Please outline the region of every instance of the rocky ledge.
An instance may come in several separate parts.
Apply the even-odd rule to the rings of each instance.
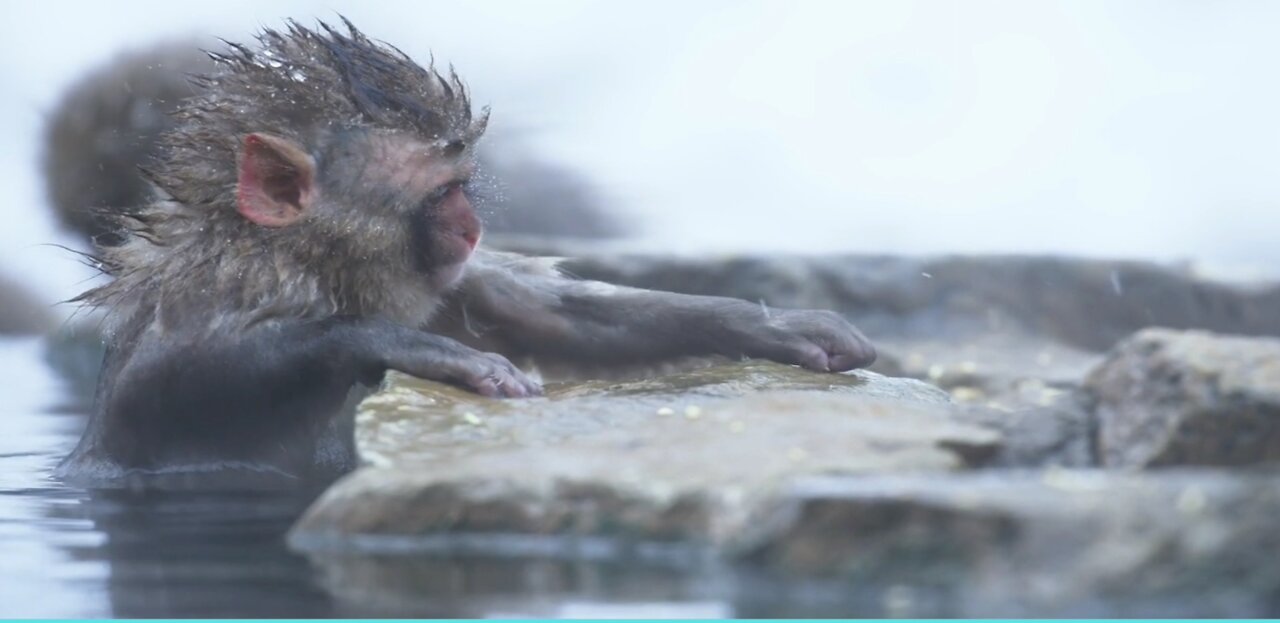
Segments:
[[[665,568],[692,583],[713,581],[715,598],[728,600],[743,617],[788,602],[814,614],[848,613],[935,616],[1259,615],[1276,613],[1280,564],[1272,553],[1280,546],[1280,472],[1274,471],[1276,367],[1280,357],[1271,341],[1152,329],[1124,341],[1089,374],[1083,390],[1070,394],[1079,426],[1063,424],[1062,410],[1034,406],[1011,410],[959,403],[925,382],[865,372],[829,375],[763,362],[742,362],[634,381],[555,383],[542,399],[491,401],[440,384],[394,375],[358,408],[356,439],[366,465],[329,489],[294,527],[289,542],[316,561],[330,590],[358,612],[409,614],[430,612],[449,596],[431,587],[460,570],[445,560],[504,560],[499,591],[540,592],[547,578],[511,560],[586,560]],[[1075,457],[1091,467],[1062,468],[1063,448],[1093,446],[1104,451]],[[1180,466],[1145,472],[1107,470],[1109,464]],[[497,590],[482,577],[472,586]]]
[[[561,537],[542,545],[573,547],[584,537],[608,537],[617,543],[670,543],[721,546],[743,529],[742,522],[760,502],[800,475],[941,472],[970,468],[990,460],[1001,446],[1000,432],[958,419],[945,393],[920,381],[888,378],[874,373],[818,374],[772,363],[748,362],[623,383],[591,382],[552,384],[542,398],[511,401],[488,400],[443,385],[395,375],[380,392],[361,403],[357,416],[359,450],[368,465],[331,488],[295,527],[291,541],[300,548],[465,547],[501,542],[467,537],[489,535]]]
[[[662,585],[733,605],[721,615],[1254,616],[1280,614],[1280,530],[1273,521],[1280,508],[1280,340],[1280,294],[1275,284],[1230,285],[1203,280],[1182,267],[1053,258],[743,258],[692,260],[587,255],[566,265],[572,274],[636,286],[739,297],[773,306],[830,308],[843,312],[876,340],[885,356],[873,371],[828,376],[763,362],[740,362],[630,381],[553,383],[544,398],[499,402],[395,374],[358,408],[357,441],[365,466],[332,486],[294,527],[289,541],[316,561],[330,591],[362,613],[423,614],[457,600],[459,581],[469,593],[569,594],[658,564],[641,591]],[[585,575],[581,567],[523,567],[586,559],[614,570]]]

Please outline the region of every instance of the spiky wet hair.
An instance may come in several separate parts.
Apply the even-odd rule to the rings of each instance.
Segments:
[[[252,321],[285,315],[340,313],[379,314],[408,319],[432,306],[433,293],[410,293],[404,284],[420,279],[396,253],[405,248],[398,232],[367,233],[363,240],[343,239],[343,232],[319,232],[309,227],[266,228],[250,223],[236,211],[237,157],[247,134],[268,132],[314,150],[326,134],[363,130],[401,132],[444,147],[449,154],[459,147],[470,151],[486,127],[487,109],[473,119],[468,91],[455,72],[439,73],[432,63],[421,67],[396,47],[369,39],[344,18],[345,33],[322,22],[314,30],[291,21],[283,31],[264,29],[258,36],[258,49],[227,42],[225,51],[208,53],[215,62],[214,71],[191,78],[199,93],[176,109],[176,128],[162,137],[157,158],[144,172],[160,193],[154,202],[119,216],[126,236],[123,245],[102,249],[97,266],[115,279],[74,299],[90,306],[108,308],[119,322],[135,323],[154,312],[161,323],[200,314],[218,316],[229,309]]]
[[[267,132],[308,145],[316,132],[363,126],[415,132],[425,138],[449,144],[473,145],[486,128],[487,108],[473,120],[469,93],[452,67],[446,75],[439,73],[432,62],[424,68],[395,46],[371,40],[344,17],[345,33],[321,21],[314,30],[290,20],[284,32],[266,28],[257,35],[259,50],[228,41],[226,51],[208,53],[218,67],[213,73],[191,77],[201,93],[177,110],[178,127],[161,140],[161,159],[145,171],[152,182],[174,199],[188,205],[210,204],[226,198],[225,188],[236,183],[234,164],[242,136],[254,132]]]

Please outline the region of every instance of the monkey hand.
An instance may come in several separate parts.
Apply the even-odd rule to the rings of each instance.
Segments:
[[[876,360],[876,350],[867,338],[855,327],[839,314],[829,311],[770,309],[768,315],[754,327],[741,332],[745,337],[742,346],[743,354],[801,366],[809,370],[840,372],[871,365]]]
[[[422,333],[421,339],[395,349],[395,354],[386,361],[386,366],[417,377],[451,384],[490,397],[515,398],[542,395],[542,386],[501,355],[477,350],[445,337]]]

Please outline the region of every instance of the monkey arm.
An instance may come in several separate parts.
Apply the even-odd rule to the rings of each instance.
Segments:
[[[57,471],[64,477],[89,476],[105,462],[125,468],[156,469],[163,467],[227,461],[278,466],[291,473],[311,466],[354,384],[375,382],[387,368],[449,383],[491,396],[525,396],[540,393],[541,388],[499,354],[479,352],[452,339],[380,320],[349,317],[336,317],[315,321],[295,319],[266,321],[234,332],[186,331],[176,327],[143,329],[135,339],[124,339],[108,350],[91,424],[82,442]]]
[[[613,364],[660,361],[687,356],[721,355],[735,358],[760,357],[822,371],[842,371],[871,364],[876,352],[868,340],[844,318],[830,311],[772,309],[737,299],[659,292],[567,278],[556,274],[523,270],[484,259],[472,264],[444,314],[441,324],[451,324],[469,341],[515,355],[542,356],[561,360]]]
[[[355,383],[374,383],[389,368],[426,378],[452,383],[491,396],[522,396],[537,393],[539,388],[500,355],[479,352],[454,340],[384,321],[347,317],[334,317],[319,321],[273,320],[249,327],[235,336],[180,338],[174,330],[144,332],[128,353],[114,353],[106,372],[111,380],[100,388],[103,417],[129,421],[125,429],[140,433],[171,429],[166,437],[200,435],[205,426],[212,432],[234,429],[262,430],[294,420],[328,416]]]

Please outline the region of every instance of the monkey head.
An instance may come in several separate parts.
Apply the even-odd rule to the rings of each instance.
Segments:
[[[466,190],[475,168],[474,149],[487,124],[487,108],[473,117],[468,90],[454,71],[441,74],[432,63],[423,67],[392,46],[370,40],[348,22],[343,32],[322,23],[315,30],[290,22],[284,31],[263,30],[254,49],[230,42],[225,52],[209,53],[215,68],[191,79],[198,93],[176,108],[174,128],[160,138],[156,163],[144,171],[161,198],[124,218],[128,242],[117,249],[103,249],[104,269],[117,277],[115,284],[85,298],[99,304],[156,291],[157,300],[178,301],[197,278],[206,290],[225,292],[233,309],[263,309],[263,315],[309,313],[383,313],[388,306],[423,307],[405,291],[415,284],[430,298],[458,279],[482,232]]]
[[[169,166],[186,170],[210,134],[220,137],[217,142],[236,150],[234,213],[266,238],[326,245],[352,253],[348,259],[398,265],[420,272],[436,287],[454,281],[480,238],[481,226],[467,196],[467,184],[474,171],[474,147],[485,126],[488,112],[473,120],[467,90],[455,73],[443,76],[431,66],[423,68],[397,49],[371,41],[348,22],[346,35],[322,24],[319,32],[291,23],[287,33],[263,32],[259,51],[233,45],[229,53],[212,55],[221,69],[202,79],[205,93],[180,110],[181,127],[166,144]],[[176,189],[165,189],[185,203],[193,198]],[[237,145],[227,145],[224,138],[238,137]]]
[[[402,264],[420,273],[434,286],[442,289],[457,279],[480,238],[482,227],[466,193],[475,165],[468,149],[459,141],[425,140],[411,133],[363,128],[348,128],[316,138],[309,149],[294,141],[261,131],[245,135],[238,155],[235,212],[251,225],[277,231],[272,234],[318,240],[360,249],[361,260]]]

